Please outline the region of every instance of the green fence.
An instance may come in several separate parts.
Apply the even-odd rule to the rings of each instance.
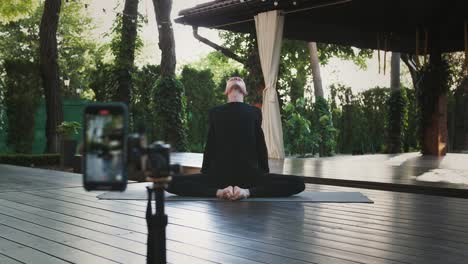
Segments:
[[[38,154],[43,153],[46,143],[45,131],[46,121],[46,113],[44,101],[42,101],[36,113],[35,118],[35,125],[34,123],[35,131],[34,140],[32,154]],[[80,99],[64,99],[63,105],[64,109],[64,121],[76,121],[82,124],[82,113],[85,106],[89,101]],[[6,124],[6,120],[4,120],[0,128],[0,153],[4,153],[8,152],[6,144],[6,137],[7,129],[4,124]],[[81,141],[82,136],[80,131],[80,134],[74,137],[79,141]]]

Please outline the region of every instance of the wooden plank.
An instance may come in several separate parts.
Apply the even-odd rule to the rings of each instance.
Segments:
[[[269,263],[300,263],[294,259],[302,260],[307,262],[317,257],[312,254],[307,254],[298,250],[288,250],[278,246],[274,246],[270,245],[266,246],[262,243],[255,242],[224,235],[198,230],[194,230],[186,227],[180,226],[169,225],[168,230],[168,237],[175,237],[178,239],[183,238],[183,242],[199,245],[204,245],[207,247],[212,247],[213,242],[223,244],[225,243],[247,249],[251,249],[255,248],[257,257],[260,257]],[[0,206],[2,214],[6,214],[29,219],[35,223],[39,223],[43,222],[48,223],[55,229],[63,224],[59,223],[55,223],[56,221],[47,220],[35,217],[33,214],[25,214],[22,212],[17,212],[7,207]],[[106,226],[100,226],[93,222],[91,226],[100,231],[110,229]],[[137,238],[131,234],[132,239],[137,239],[143,243],[146,241],[146,236],[140,236]],[[75,220],[74,222],[84,227],[90,228],[89,223],[78,223]],[[286,259],[280,254],[282,253],[290,258]],[[69,230],[71,229],[64,226],[63,230]],[[225,249],[229,252],[232,252],[232,249]],[[121,235],[121,237],[127,237],[127,235]],[[262,253],[271,253],[270,255]],[[245,253],[246,249],[242,252]]]
[[[216,251],[222,252],[230,252],[230,254],[238,254],[245,257],[255,258],[259,261],[266,259],[270,259],[269,263],[285,263],[285,259],[280,256],[275,256],[272,259],[272,254],[259,252],[259,251],[255,252],[248,248],[243,248],[235,247],[224,245],[225,248],[220,248],[220,245],[223,245],[222,241],[218,241],[215,245]],[[213,244],[208,243],[203,241],[192,241],[191,244],[200,245],[204,245],[208,248],[213,248]],[[286,262],[289,263],[298,263],[300,262],[293,259],[288,258]],[[333,261],[336,263],[350,263],[333,259],[332,260],[328,259],[328,262]],[[233,262],[238,264],[239,259]],[[125,220],[121,218],[121,222],[125,222]],[[228,259],[225,255],[224,260]],[[315,258],[320,258],[319,256],[315,256]],[[235,253],[239,251],[241,253]],[[170,235],[168,238],[171,239]],[[238,244],[241,245],[241,243]]]
[[[81,200],[79,199],[73,199],[76,200]],[[127,209],[124,210],[129,211]],[[217,219],[217,221],[218,221],[218,220]]]
[[[421,224],[424,225],[424,223]],[[417,223],[420,224],[422,223]],[[142,204],[142,206],[143,206],[143,205]],[[142,209],[143,211],[143,208]],[[457,229],[457,231],[458,231],[458,230]]]
[[[0,179],[0,192],[18,191],[36,189],[43,189],[58,188],[82,186],[82,176],[79,174],[69,173],[58,171],[40,169],[1,164],[0,165],[0,170],[1,174]]]
[[[0,237],[0,263],[4,264],[11,263],[27,263],[50,264],[55,264],[70,263],[52,256],[44,252],[39,251],[18,243]]]
[[[307,256],[295,255],[294,250],[307,252],[308,247],[315,247],[315,243],[320,244],[316,247],[323,253],[321,249],[340,248],[342,252],[336,255],[342,254],[357,248],[361,238],[361,242],[369,237],[381,237],[381,241],[377,243],[381,248],[371,248],[367,251],[360,252],[360,254],[374,256],[378,255],[393,260],[400,254],[400,262],[412,260],[411,263],[441,263],[432,257],[443,252],[436,243],[436,251],[430,251],[424,255],[419,254],[431,244],[433,250],[433,241],[415,236],[405,238],[403,234],[396,234],[395,239],[388,240],[387,235],[374,234],[374,230],[364,235],[352,229],[342,228],[336,223],[330,222],[330,218],[340,218],[359,217],[351,211],[328,206],[324,208],[303,206],[303,214],[297,212],[297,206],[275,205],[270,205],[265,208],[253,206],[241,209],[238,204],[194,203],[179,203],[177,204],[168,204],[168,210],[171,210],[170,216],[174,215],[171,225],[176,224],[184,227],[178,227],[174,232],[188,228],[186,232],[194,236],[209,237],[212,243],[230,236],[236,238],[231,244],[239,243],[241,238],[247,241],[246,245],[254,245],[259,242],[260,251],[276,250],[280,256],[284,254],[291,258],[301,258]],[[33,191],[28,194],[5,194],[0,196],[9,200],[16,199],[26,205],[30,200],[35,207],[49,204],[52,208],[58,205],[68,208],[67,215],[76,210],[87,211],[90,216],[97,214],[101,220],[111,225],[118,219],[141,219],[134,224],[129,225],[130,228],[144,228],[144,219],[142,219],[145,207],[145,202],[132,202],[98,201],[90,194],[85,194],[77,189],[70,188],[72,192],[68,190],[50,190],[42,192]],[[460,251],[467,249],[462,246],[460,250],[451,248],[443,254],[447,259],[446,263],[460,263]],[[346,242],[346,235],[340,242],[338,233],[333,236],[326,233],[336,232],[337,227],[349,237],[354,236],[354,241]],[[406,221],[397,214],[394,220],[388,215],[389,221],[417,224],[414,220]],[[399,249],[404,248],[406,238],[415,247],[399,253]],[[273,230],[277,241],[268,240],[264,232]],[[321,220],[308,223],[309,214],[314,217],[321,216]],[[366,216],[366,209],[371,212],[372,207],[360,207],[364,219]],[[356,227],[365,227],[366,221],[357,221]],[[288,227],[292,223],[302,223],[301,228]],[[270,230],[262,229],[266,220]],[[211,221],[209,225],[202,223],[203,219]],[[319,226],[328,221],[329,227]],[[197,243],[197,240],[186,240],[192,244]],[[369,258],[361,261],[372,264]],[[396,210],[387,204],[388,210]],[[202,231],[189,231],[192,229],[202,229]],[[329,216],[327,211],[336,214]],[[459,222],[456,226],[465,227]],[[373,217],[384,221],[382,217]],[[248,226],[248,232],[242,226]],[[43,201],[36,204],[36,200]],[[385,250],[386,240],[388,245]],[[273,245],[269,249],[267,245]],[[409,258],[405,259],[406,254]]]
[[[49,255],[17,243],[0,237],[0,263],[14,264],[23,263],[31,263],[34,261],[41,264],[50,263],[68,263]]]
[[[0,254],[0,263],[5,264],[19,264],[24,263],[26,262],[21,262],[10,257],[2,254],[1,252]]]
[[[69,262],[76,263],[116,263],[116,262],[93,255],[64,245],[26,232],[0,224],[0,237],[8,240],[13,241],[19,244],[25,245],[30,248],[46,253],[52,256],[58,256],[64,260]],[[6,254],[10,254],[8,251]]]
[[[399,224],[394,222],[384,222],[380,223],[369,221],[365,219],[353,217],[342,217],[332,210],[331,212],[325,210],[320,210],[320,217],[326,217],[327,221],[334,223],[345,224],[352,227],[356,227],[360,225],[365,225],[367,230],[368,229],[383,231],[390,231],[394,233],[399,233],[427,237],[436,240],[443,240],[456,242],[463,242],[468,240],[468,234],[460,231],[461,230],[452,230],[439,226],[437,227],[445,232],[438,234],[434,234],[432,227],[435,226],[427,226],[424,222],[409,226],[404,224]],[[54,194],[49,194],[46,192],[41,193],[35,193],[35,195],[49,198],[54,197],[60,200],[70,202],[77,202],[91,206],[100,206],[100,208],[105,209],[106,207],[102,201],[99,202],[90,200],[84,200],[79,197],[73,197],[62,195],[57,196]],[[317,220],[316,211],[310,218],[306,218],[306,222]],[[125,211],[127,207],[122,205],[116,210]],[[174,207],[178,206],[182,203],[175,203]],[[259,211],[263,206],[257,206]],[[280,213],[275,210],[274,214]],[[140,209],[144,212],[144,207]]]
[[[124,235],[126,237],[130,237],[129,241],[134,241],[138,238],[143,245],[146,240],[146,234],[139,233],[121,229],[106,225],[96,223],[96,222],[84,220],[77,217],[71,217],[66,215],[60,214],[45,210],[40,209],[30,206],[23,205],[3,200],[0,206],[1,212],[10,216],[26,218],[36,223],[49,219],[44,223],[54,228],[61,227],[60,221],[56,220],[62,220],[61,223],[69,223],[69,225],[81,223],[81,227],[102,232],[116,236],[120,238]],[[191,257],[191,256],[172,251],[168,251],[168,262],[173,263],[213,263],[206,260]],[[44,219],[40,220],[34,216],[41,215]],[[13,207],[7,207],[4,205],[9,205]],[[142,250],[146,250],[146,246],[144,249],[140,248]],[[30,211],[26,214],[23,214],[28,211]]]
[[[140,241],[132,241],[116,236],[106,234],[100,231],[92,230],[74,225],[40,217],[6,208],[2,208],[0,215],[0,222],[1,224],[6,217],[5,221],[11,220],[10,217],[24,221],[45,228],[50,225],[50,229],[62,232],[64,234],[76,236],[80,238],[84,238],[119,249],[143,255],[146,254],[145,238],[140,239]],[[244,258],[248,258],[267,261],[269,263],[306,263],[304,262],[300,262],[293,259],[285,258],[281,256],[275,256],[271,254],[266,254],[246,248],[242,248],[242,255]],[[208,240],[200,240],[199,237],[191,237],[196,239],[191,241],[193,245],[203,246],[206,248],[213,248],[221,252],[228,252],[233,255],[236,250],[241,251],[238,247],[227,246],[222,247],[224,244],[220,240],[218,245],[213,247],[212,242]],[[168,234],[168,238],[181,242],[180,239],[185,237],[184,233],[170,232]],[[126,259],[121,256],[116,256],[125,263],[134,262],[139,262],[138,258],[131,256],[127,259]],[[22,225],[19,221],[12,220],[13,224],[17,224]],[[114,251],[112,255],[117,255]],[[29,219],[27,221],[23,219]],[[92,243],[88,243],[92,246]]]
[[[108,246],[103,243],[99,243],[89,238],[82,236],[72,235],[39,225],[1,214],[0,217],[0,222],[3,226],[15,229],[32,235],[46,239],[70,248],[73,248],[82,252],[91,255],[98,256],[116,262],[125,263],[129,263],[133,260],[140,263],[145,261],[145,253],[141,254],[137,254]],[[63,258],[68,257],[62,253],[64,255],[57,255]]]

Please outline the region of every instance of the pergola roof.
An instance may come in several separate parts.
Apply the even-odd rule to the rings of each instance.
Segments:
[[[285,18],[284,38],[354,46],[362,48],[382,49],[414,53],[416,49],[416,36],[419,36],[419,44],[418,53],[425,53],[425,42],[429,51],[434,43],[426,41],[425,31],[429,32],[426,38],[437,41],[442,51],[460,51],[464,49],[464,23],[468,22],[468,0],[275,0],[218,0],[198,5],[181,11],[176,22],[199,27],[203,27],[248,33],[255,32],[255,26],[253,18],[258,13],[276,9],[283,10]]]

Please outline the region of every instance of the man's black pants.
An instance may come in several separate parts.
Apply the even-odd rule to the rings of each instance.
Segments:
[[[251,197],[285,197],[300,193],[306,188],[302,177],[276,174],[266,174],[250,186],[244,185],[240,185],[239,187],[249,189]],[[171,183],[169,185],[167,191],[174,194],[182,196],[205,197],[215,197],[217,189],[223,189],[229,185],[218,183],[204,174],[193,174],[191,175],[182,175],[174,176]]]

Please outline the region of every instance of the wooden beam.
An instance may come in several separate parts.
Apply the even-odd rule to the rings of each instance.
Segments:
[[[228,49],[217,44],[203,37],[198,34],[198,27],[194,26],[192,27],[193,31],[193,35],[196,39],[205,44],[220,52],[227,57],[232,59],[242,64],[243,64],[247,63],[239,56]]]

